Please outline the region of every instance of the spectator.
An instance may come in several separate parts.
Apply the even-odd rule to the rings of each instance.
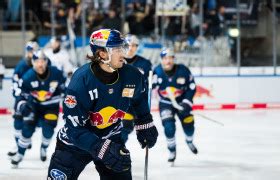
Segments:
[[[43,5],[43,9],[44,13],[43,22],[44,27],[48,29],[54,28],[57,30],[57,34],[66,34],[67,16],[65,4],[63,3],[59,0],[54,0],[53,2],[53,6],[55,14],[55,24],[52,25],[51,20],[51,3],[46,1],[47,2],[42,3]]]
[[[111,29],[115,29],[119,31],[121,30],[121,19],[117,14],[117,13],[116,9],[112,8],[110,8],[108,13],[108,17],[104,19],[103,23],[102,24],[103,28]]]
[[[66,50],[61,48],[61,39],[56,37],[55,37],[51,39],[51,48],[46,49],[45,52],[46,56],[50,59],[52,65],[56,67],[60,70],[64,72],[64,76],[65,75],[69,77],[72,75],[74,67],[73,66],[70,61],[70,57],[67,51]]]

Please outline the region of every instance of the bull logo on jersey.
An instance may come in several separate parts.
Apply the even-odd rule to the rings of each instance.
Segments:
[[[121,120],[125,118],[126,114],[127,113],[119,109],[118,110],[113,107],[109,106],[102,109],[98,112],[92,113],[94,112],[90,112],[90,122],[92,126],[96,126],[99,129],[103,129],[110,126],[115,123],[119,120]]]
[[[71,95],[67,95],[64,100],[65,105],[69,108],[74,108],[77,104],[76,97]]]
[[[52,94],[51,92],[43,90],[39,90],[41,91],[32,91],[31,94],[32,96],[38,100],[38,101],[43,102],[49,99],[50,97],[51,99]]]
[[[174,87],[166,87],[166,89],[162,90],[159,91],[159,92],[163,97],[168,98],[169,98],[170,94],[174,97],[176,98],[182,95],[183,94],[183,90],[178,89]]]

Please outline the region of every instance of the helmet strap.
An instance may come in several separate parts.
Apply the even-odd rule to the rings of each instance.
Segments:
[[[106,52],[107,51],[109,56],[107,57],[109,57],[108,60],[106,60],[102,59],[101,62],[107,65],[112,72],[116,71],[117,70],[113,68],[111,64],[111,56],[112,54],[109,48],[106,48]]]

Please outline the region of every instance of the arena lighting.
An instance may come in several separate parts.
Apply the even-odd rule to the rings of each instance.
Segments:
[[[238,37],[240,33],[238,32],[240,31],[236,28],[230,28],[228,31],[228,32],[231,37]]]

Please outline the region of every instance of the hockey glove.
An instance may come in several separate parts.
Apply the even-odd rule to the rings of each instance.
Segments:
[[[157,128],[155,127],[153,123],[152,116],[150,115],[146,118],[141,120],[139,119],[138,118],[135,122],[135,126],[137,138],[139,142],[140,143],[142,148],[145,148],[146,146],[149,148],[153,147],[155,144],[157,140],[158,134]]]
[[[181,112],[188,112],[192,111],[192,103],[191,102],[187,103],[186,102],[182,102],[178,104],[182,107],[182,110],[178,110]]]
[[[25,117],[30,115],[33,111],[33,110],[32,106],[27,103],[24,103],[20,106],[19,111],[21,112],[22,116],[24,116]]]
[[[119,144],[115,143],[108,139],[107,140],[103,140],[95,145],[93,155],[94,158],[98,158],[97,159],[102,161],[107,168],[111,169],[116,172],[121,172],[129,170],[131,167],[131,160],[129,151],[123,146],[122,146]]]

